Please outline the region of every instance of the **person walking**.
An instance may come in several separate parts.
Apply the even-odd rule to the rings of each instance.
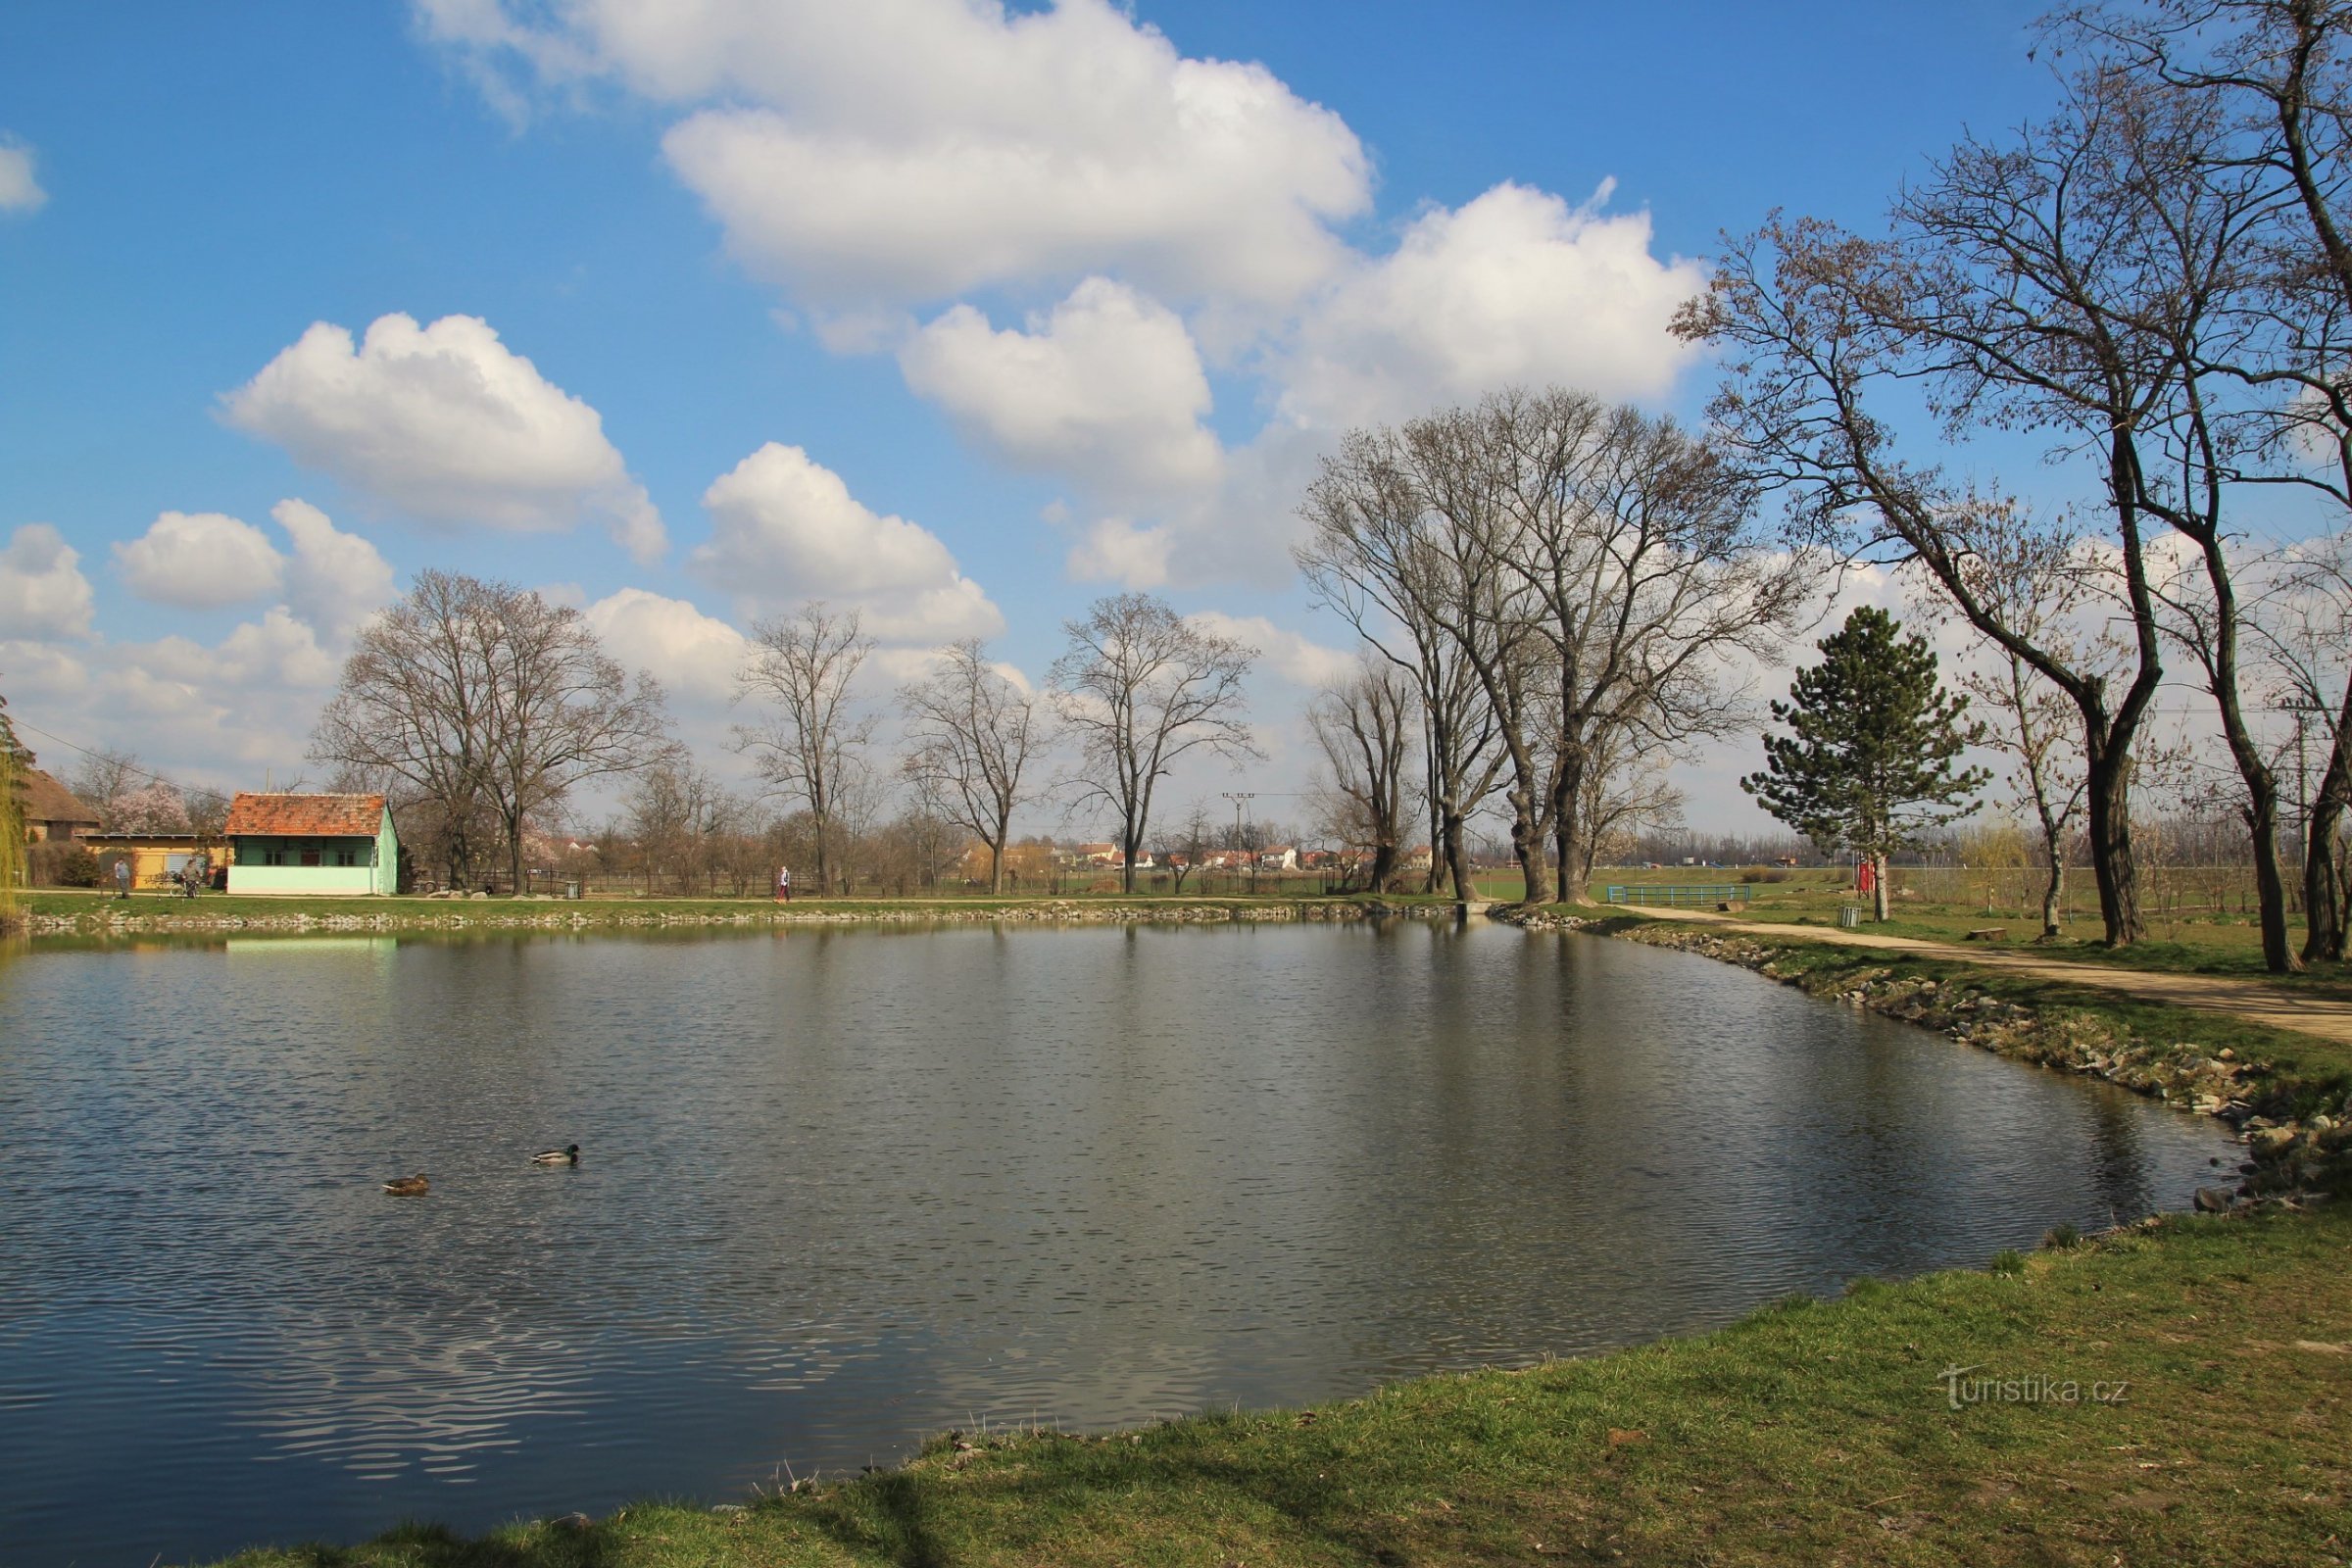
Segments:
[[[117,858],[114,866],[114,876],[118,891],[118,899],[128,900],[131,879],[131,866],[127,857]]]
[[[776,878],[775,893],[775,902],[789,904],[791,899],[791,874],[788,866],[779,866]]]

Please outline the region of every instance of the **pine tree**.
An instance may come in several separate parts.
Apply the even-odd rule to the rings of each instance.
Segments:
[[[1955,765],[1964,749],[1983,740],[1983,725],[1964,721],[1968,699],[1942,690],[1936,660],[1924,637],[1900,635],[1900,624],[1886,612],[1865,607],[1855,610],[1838,631],[1817,643],[1824,662],[1798,672],[1788,702],[1770,705],[1775,720],[1791,726],[1793,737],[1765,735],[1767,770],[1740,782],[1766,809],[1830,854],[1847,850],[1867,858],[1875,868],[1875,919],[1887,919],[1886,861],[1893,852],[1918,845],[1929,831],[1972,812],[1988,770]]]

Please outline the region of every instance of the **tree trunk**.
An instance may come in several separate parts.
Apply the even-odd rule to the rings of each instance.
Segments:
[[[2348,800],[2352,800],[2352,731],[2340,731],[2311,808],[2305,834],[2304,889],[2307,934],[2302,956],[2306,962],[2322,959],[2342,960],[2347,949],[2347,891],[2343,867],[2334,851]]]
[[[1370,874],[1370,891],[1376,894],[1386,892],[1395,876],[1399,852],[1392,835],[1375,844],[1373,863]],[[1436,861],[1433,854],[1432,870],[1435,874]]]
[[[2130,754],[2102,748],[2092,750],[2087,760],[2085,813],[2087,848],[2099,896],[2107,946],[2118,948],[2129,946],[2144,937],[2144,926],[2139,911],[2129,816],[2129,797],[2132,764]]]
[[[1883,923],[1889,919],[1889,891],[1887,883],[1887,857],[1882,853],[1871,857],[1873,878],[1874,921]]]
[[[2064,872],[2063,856],[2053,853],[2042,904],[2041,935],[2043,939],[2055,939],[2061,934],[2060,911],[2063,893]]]
[[[1586,843],[1585,825],[1581,808],[1587,767],[1586,754],[1581,746],[1564,747],[1552,795],[1560,901],[1578,905],[1592,905],[1589,890],[1589,868],[1593,847]]]
[[[1464,819],[1458,812],[1448,811],[1444,819],[1441,846],[1433,850],[1433,873],[1436,865],[1436,856],[1442,852],[1446,868],[1452,883],[1456,905],[1466,908],[1471,899],[1471,884],[1463,843]]]
[[[1523,878],[1523,904],[1532,907],[1549,902],[1548,855],[1534,817],[1533,802],[1526,789],[1515,789],[1506,796],[1512,810],[1510,833],[1514,858],[1521,869]]]

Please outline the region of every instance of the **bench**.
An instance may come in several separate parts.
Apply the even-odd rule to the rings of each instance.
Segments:
[[[1967,941],[1992,941],[2005,939],[2007,934],[2005,927],[1989,927],[1968,930],[1963,937]]]

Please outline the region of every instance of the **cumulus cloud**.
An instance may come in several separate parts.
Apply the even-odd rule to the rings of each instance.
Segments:
[[[746,607],[774,607],[808,599],[830,599],[861,610],[868,632],[890,642],[943,642],[965,636],[991,636],[1004,629],[1003,615],[976,584],[962,575],[947,547],[931,532],[900,516],[878,514],[856,500],[842,479],[798,448],[769,442],[713,483],[703,498],[713,524],[711,539],[693,553],[689,564],[703,578],[735,594]]]
[[[337,644],[393,595],[393,569],[369,540],[337,529],[323,512],[307,502],[288,498],[272,508],[271,516],[285,533],[291,550],[281,552],[261,528],[221,514],[162,513],[141,537],[112,547],[117,569],[131,592],[148,601],[191,609],[213,609],[283,596],[283,604]]]
[[[86,637],[90,632],[94,604],[90,584],[78,569],[79,557],[52,524],[30,523],[18,527],[0,556],[0,638],[37,640]]]
[[[610,656],[628,668],[651,672],[674,698],[708,707],[722,707],[734,697],[736,676],[747,661],[748,643],[743,634],[727,622],[705,614],[690,603],[632,587],[623,589],[587,607],[583,614]]]
[[[752,270],[813,301],[931,300],[1004,281],[1121,269],[1175,296],[1220,293],[1268,303],[1291,299],[1328,273],[1343,254],[1327,226],[1369,206],[1368,162],[1341,118],[1298,97],[1259,65],[1184,58],[1163,35],[1103,0],[1064,0],[1046,11],[1014,15],[997,0],[871,0],[850,8],[819,0],[670,6],[644,0],[567,0],[527,10],[490,0],[419,0],[425,30],[482,65],[511,62],[544,82],[610,76],[651,99],[699,107],[664,136],[667,160],[724,226],[730,250]]]
[[[0,133],[0,213],[29,213],[40,208],[47,201],[47,194],[35,177],[35,161],[32,149],[12,137]]]
[[[167,510],[135,540],[117,543],[112,549],[117,570],[132,593],[151,602],[192,609],[214,609],[274,596],[281,586],[285,562],[261,529],[237,518],[217,513],[188,514]]]
[[[631,478],[593,407],[544,380],[531,361],[510,351],[486,321],[455,315],[422,326],[406,314],[375,319],[358,345],[345,327],[318,321],[221,404],[230,424],[284,447],[297,463],[330,474],[354,490],[422,522],[526,531],[564,531],[586,519],[602,520],[627,552],[642,563],[659,557],[666,543],[661,518],[642,486]]]
[[[1658,397],[1697,351],[1666,330],[1675,308],[1704,287],[1704,274],[1693,262],[1658,260],[1650,254],[1651,226],[1646,214],[1604,215],[1605,185],[1592,203],[1577,208],[1548,193],[1505,182],[1457,210],[1434,209],[1412,223],[1392,255],[1360,265],[1311,305],[1279,368],[1283,412],[1306,423],[1333,426],[1407,417],[1509,384],[1564,383],[1610,398]]]
[[[1030,316],[1025,330],[996,330],[972,306],[957,306],[929,323],[900,349],[899,360],[909,387],[944,407],[963,429],[1018,466],[1073,474],[1100,492],[1115,496],[1198,488],[1214,482],[1222,466],[1218,442],[1200,422],[1212,406],[1209,386],[1192,338],[1175,312],[1125,285],[1092,276],[1050,312]]]
[[[1140,525],[1125,517],[1105,517],[1085,528],[1068,553],[1064,567],[1076,582],[1114,582],[1131,589],[1142,590],[1165,586],[1170,580],[1170,556],[1178,540],[1166,525]]]
[[[1263,615],[1239,617],[1217,611],[1200,611],[1185,616],[1187,622],[1207,632],[1259,650],[1262,665],[1294,684],[1309,688],[1337,682],[1353,670],[1353,660],[1348,654],[1317,643],[1299,633],[1282,628]]]
[[[301,499],[286,499],[272,508],[271,516],[287,534],[292,548],[285,568],[287,602],[291,609],[338,644],[347,639],[366,617],[394,598],[394,570],[368,539],[336,529],[324,512]]]

